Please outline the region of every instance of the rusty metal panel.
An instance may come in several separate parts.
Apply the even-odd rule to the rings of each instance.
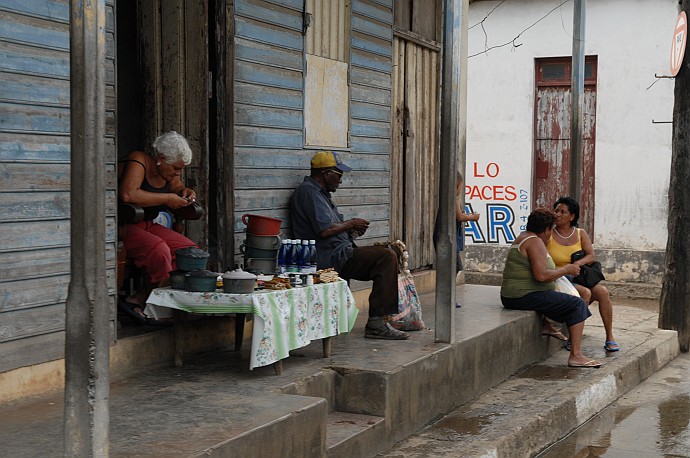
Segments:
[[[570,169],[570,114],[571,96],[570,87],[563,84],[547,85],[542,81],[537,80],[535,107],[535,138],[534,159],[535,163],[533,203],[534,207],[544,206],[550,209],[558,197],[569,195]],[[583,175],[582,198],[578,199],[580,204],[580,215],[579,226],[583,228],[593,237],[594,231],[594,190],[596,111],[596,85],[588,84],[585,88],[583,143]]]
[[[64,303],[70,278],[70,218],[69,197],[70,185],[69,2],[65,0],[38,0],[29,2],[6,2],[0,5],[0,99],[4,100],[0,114],[0,191],[0,233],[0,288],[4,293],[0,301],[0,315],[3,325],[0,335],[0,351],[4,356],[1,371],[60,358],[64,347]],[[107,220],[106,247],[107,282],[114,317],[115,182],[114,177],[115,147],[115,74],[114,70],[115,40],[114,1],[108,0],[106,4],[106,28],[104,32],[106,47],[106,134],[104,151],[107,166],[105,195]]]

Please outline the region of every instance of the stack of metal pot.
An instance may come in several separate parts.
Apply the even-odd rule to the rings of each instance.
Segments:
[[[282,220],[275,218],[253,214],[244,214],[241,221],[247,226],[246,231],[246,237],[243,243],[240,247],[240,251],[244,256],[244,262],[245,270],[255,270],[265,274],[274,274],[277,270],[278,253],[281,246],[280,227]]]
[[[193,292],[212,292],[216,290],[217,274],[206,269],[209,257],[209,253],[196,247],[187,247],[176,250],[176,264],[177,270],[171,272],[171,287],[174,289],[180,289]]]

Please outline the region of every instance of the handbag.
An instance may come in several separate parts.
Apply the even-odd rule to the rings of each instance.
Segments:
[[[580,266],[580,273],[573,278],[573,282],[579,284],[588,288],[592,288],[605,278],[601,270],[601,265],[597,260],[591,263]],[[573,263],[585,257],[585,253],[584,250],[579,250],[571,254],[571,262]]]

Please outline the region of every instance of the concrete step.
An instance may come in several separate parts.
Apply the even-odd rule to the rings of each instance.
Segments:
[[[248,352],[214,351],[191,358],[186,366],[156,368],[110,386],[110,456],[240,456],[367,457],[382,453],[432,422],[472,402],[513,375],[550,357],[565,358],[556,340],[541,336],[541,320],[535,313],[506,310],[500,306],[497,287],[468,285],[459,294],[463,307],[455,310],[456,341],[451,344],[435,342],[432,328],[414,332],[408,341],[383,341],[362,338],[366,314],[362,312],[352,333],[334,338],[332,357],[323,359],[320,341],[293,352],[283,363],[283,376],[275,376],[272,366],[248,370]],[[0,406],[0,447],[6,455],[15,457],[62,456],[62,394],[51,397]],[[652,330],[616,333],[625,355],[655,335]],[[434,326],[434,295],[421,296],[426,326]],[[523,399],[529,387],[545,393],[549,383],[532,382],[519,387]],[[665,359],[654,362],[647,356],[638,372],[642,374],[652,371]],[[587,335],[586,345],[601,347],[604,340]],[[581,369],[566,376],[585,376]],[[603,335],[601,329],[589,334]]]
[[[377,438],[378,434],[385,433],[385,418],[376,416],[356,414],[343,412],[331,412],[327,418],[327,431],[326,440],[327,454],[329,458],[342,457],[346,457],[367,456],[367,450],[368,442]]]
[[[438,421],[401,442],[380,457],[400,457],[456,456],[471,457],[524,457],[533,456],[564,437],[664,366],[680,354],[676,332],[656,329],[658,316],[632,308],[617,306],[614,311],[617,339],[622,348],[620,352],[605,354],[602,344],[603,329],[588,325],[583,350],[587,355],[605,361],[600,369],[568,368],[567,363],[568,352],[564,350],[516,374],[471,402],[451,412]]]

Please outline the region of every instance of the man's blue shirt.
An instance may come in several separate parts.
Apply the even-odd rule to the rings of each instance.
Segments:
[[[345,231],[327,238],[323,238],[318,235],[335,223],[342,223],[344,219],[331,199],[331,193],[309,176],[305,176],[304,180],[296,189],[290,199],[290,215],[293,237],[299,239],[311,239],[316,240],[317,255],[318,259],[317,264],[319,269],[334,267],[339,273],[347,261],[353,254],[354,245],[349,233]]]

